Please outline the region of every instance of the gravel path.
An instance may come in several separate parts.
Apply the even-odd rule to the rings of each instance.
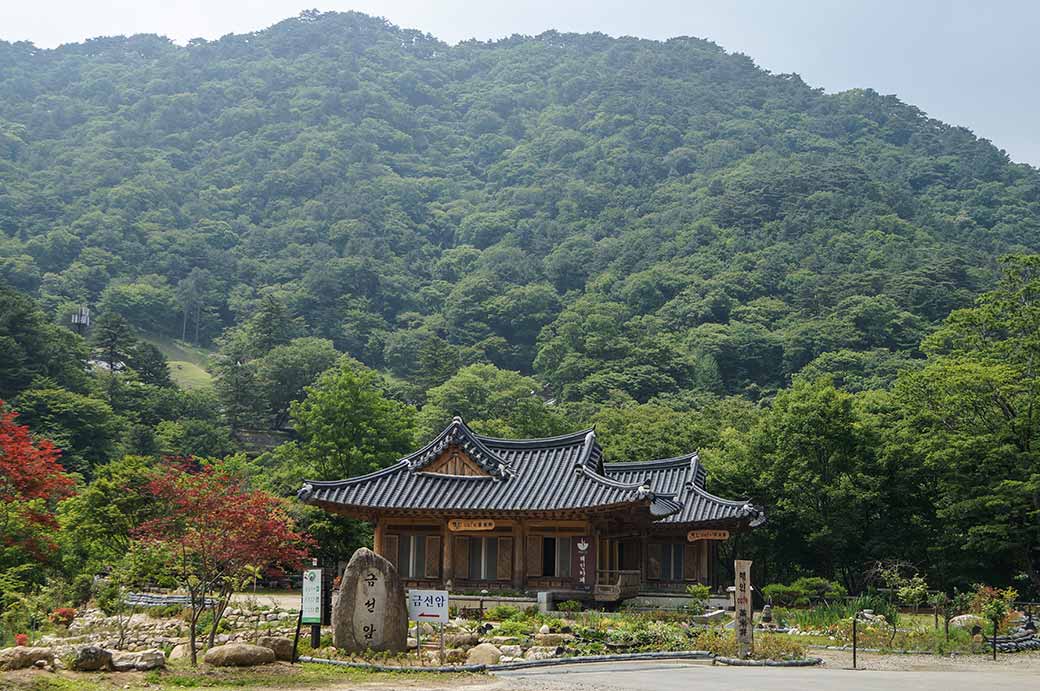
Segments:
[[[861,653],[857,655],[857,668],[868,670],[907,671],[964,671],[981,672],[998,670],[1040,674],[1040,652],[1027,652],[1012,654],[998,655],[996,663],[987,655],[966,655],[950,656]],[[810,650],[811,654],[823,658],[827,669],[852,669],[852,653],[844,651]]]

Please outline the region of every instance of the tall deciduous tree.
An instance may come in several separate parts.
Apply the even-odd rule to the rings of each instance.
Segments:
[[[535,380],[512,371],[502,370],[490,364],[475,364],[463,368],[445,382],[429,391],[427,401],[420,414],[421,429],[426,437],[438,432],[449,423],[454,415],[461,415],[467,422],[482,432],[499,436],[537,437],[559,434],[570,430],[571,424],[559,411],[548,405],[541,395],[541,385]]]
[[[299,457],[313,479],[337,479],[369,472],[387,466],[414,448],[416,411],[413,407],[388,398],[381,388],[377,374],[344,357],[339,365],[320,376],[315,384],[306,388],[306,398],[291,405],[293,423],[300,436]]]
[[[34,439],[28,427],[16,423],[16,414],[6,408],[4,402],[0,399],[0,578],[10,586],[17,582],[30,579],[34,570],[38,579],[40,570],[33,565],[50,562],[57,550],[53,535],[59,525],[54,513],[59,501],[73,494],[74,482],[65,472],[59,461],[60,450],[46,438]]]
[[[1034,588],[1040,589],[1040,450],[1036,449],[1040,425],[1040,256],[1006,258],[1004,277],[998,289],[981,296],[974,307],[953,312],[943,326],[923,343],[930,360],[922,371],[901,379],[898,389],[919,434],[916,446],[938,478],[937,513],[946,526],[939,537],[951,561],[962,574],[975,573],[979,579],[996,565],[1003,573],[1016,569],[1027,575]]]
[[[162,514],[138,526],[134,533],[145,544],[166,550],[170,571],[180,586],[189,592],[191,607],[189,641],[192,665],[197,665],[196,646],[199,618],[207,606],[207,597],[214,596],[211,608],[213,619],[208,635],[208,645],[212,646],[222,617],[233,593],[248,577],[251,567],[295,569],[301,565],[309,546],[309,539],[296,529],[282,501],[271,495],[246,488],[241,480],[212,467],[205,467],[195,473],[180,467],[170,466],[150,483],[151,492],[163,508]]]

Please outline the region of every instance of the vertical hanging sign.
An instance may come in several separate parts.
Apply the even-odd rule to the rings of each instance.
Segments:
[[[578,536],[573,539],[572,558],[572,573],[576,586],[587,590],[592,588],[595,572],[595,561],[593,541],[589,536]]]
[[[753,651],[753,617],[752,588],[750,578],[751,560],[735,560],[734,564],[736,578],[734,599],[736,622],[736,632],[740,658],[749,658]]]

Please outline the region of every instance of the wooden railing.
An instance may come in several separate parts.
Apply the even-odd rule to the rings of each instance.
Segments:
[[[597,583],[594,594],[596,600],[605,601],[614,601],[634,597],[638,594],[641,583],[641,574],[639,570],[598,570],[597,575]]]

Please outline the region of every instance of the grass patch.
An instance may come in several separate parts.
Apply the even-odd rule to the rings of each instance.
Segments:
[[[213,377],[205,370],[190,362],[182,361],[168,360],[168,366],[170,371],[170,375],[175,384],[180,388],[186,389],[207,388],[213,386]]]
[[[188,689],[195,688],[219,691],[247,688],[320,688],[328,686],[352,686],[364,684],[378,685],[387,688],[404,688],[437,680],[446,686],[452,686],[465,679],[478,677],[473,674],[441,674],[421,672],[375,672],[324,665],[303,663],[298,665],[279,664],[243,669],[201,666],[197,669],[175,667],[165,670],[146,673],[50,673],[26,670],[15,673],[0,674],[0,688],[16,691],[113,691],[125,689],[138,690],[161,688],[172,689]]]
[[[207,370],[209,361],[210,351],[167,336],[149,335],[142,338],[157,347],[167,359],[172,379],[180,388],[206,388],[212,386],[213,377]]]

